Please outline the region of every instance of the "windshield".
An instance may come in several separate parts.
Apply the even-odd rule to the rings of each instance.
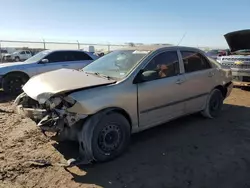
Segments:
[[[26,60],[25,63],[32,63],[37,62],[46,57],[50,52],[51,51],[46,50],[41,52],[40,52]]]
[[[150,51],[146,51],[128,50],[121,50],[119,51],[115,51],[108,54],[98,59],[92,63],[83,68],[83,71],[91,73],[94,73],[107,76],[118,79],[121,79],[127,76],[133,69],[141,59],[147,55]]]

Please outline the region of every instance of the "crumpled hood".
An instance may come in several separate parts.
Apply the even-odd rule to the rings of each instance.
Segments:
[[[86,88],[101,85],[111,84],[117,82],[114,80],[108,80],[108,79],[78,71],[77,70],[69,69],[60,69],[58,70],[52,71],[35,76],[30,79],[23,87],[24,92],[30,97],[36,100],[42,96],[43,100],[45,100],[49,98],[54,94],[70,91],[72,90]]]
[[[246,49],[250,49],[250,30],[239,30],[241,31],[236,31],[228,33],[224,35],[225,38],[231,51],[234,52],[240,50]]]
[[[0,68],[5,67],[10,67],[18,65],[24,65],[28,63],[20,62],[8,62],[6,63],[2,63],[0,64]]]

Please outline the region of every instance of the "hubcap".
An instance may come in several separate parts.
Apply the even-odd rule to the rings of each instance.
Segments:
[[[114,125],[108,125],[104,127],[100,133],[98,139],[98,144],[101,150],[105,152],[111,152],[117,149],[121,143],[121,131],[119,127],[120,126]]]
[[[21,91],[22,85],[24,84],[24,80],[23,82],[22,78],[18,77],[16,77],[12,79],[8,82],[8,88],[10,92],[17,92]]]

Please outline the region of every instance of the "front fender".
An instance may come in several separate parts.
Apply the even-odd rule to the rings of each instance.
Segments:
[[[76,92],[68,95],[76,101],[75,105],[67,109],[67,111],[80,114],[91,115],[96,114],[96,113],[105,109],[115,108],[120,109],[124,111],[131,117],[132,121],[132,125],[138,125],[137,108],[137,89],[136,85],[130,84],[122,85],[124,84],[114,84],[116,85],[103,86]]]

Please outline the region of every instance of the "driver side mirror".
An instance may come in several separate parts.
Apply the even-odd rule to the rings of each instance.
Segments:
[[[134,80],[134,83],[140,83],[148,81],[154,80],[158,78],[158,75],[157,71],[152,71],[154,70],[150,71],[148,71],[140,70],[138,74]]]
[[[49,60],[47,59],[43,59],[39,62],[42,64],[45,64],[49,62]]]

